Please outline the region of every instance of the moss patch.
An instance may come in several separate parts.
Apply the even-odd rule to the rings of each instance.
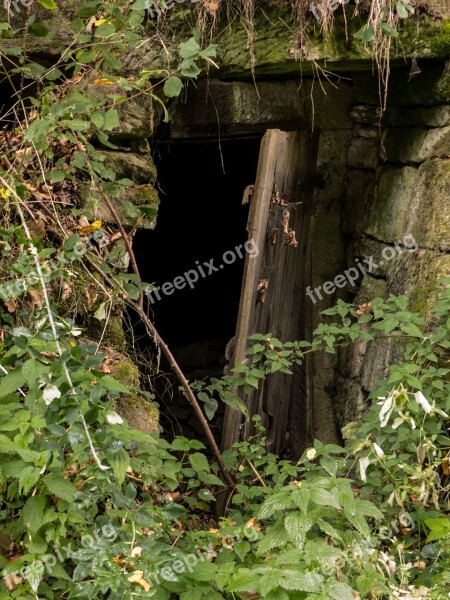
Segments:
[[[120,416],[127,421],[130,427],[149,434],[158,431],[159,412],[156,406],[141,396],[138,395],[122,396],[116,403],[115,409]]]

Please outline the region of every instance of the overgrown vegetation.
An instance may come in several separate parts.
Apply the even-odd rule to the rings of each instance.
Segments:
[[[113,204],[117,197],[134,226],[156,214],[154,203],[127,204],[124,198],[136,181],[117,177],[105,159],[107,150],[116,149],[121,107],[137,98],[165,106],[161,99],[176,97],[182,90],[182,78],[196,78],[205,64],[214,66],[215,46],[202,44],[199,30],[169,51],[174,68],[163,72],[142,71],[136,79],[121,74],[121,55],[133,45],[162,43],[158,36],[147,37],[144,2],[82,3],[72,21],[72,39],[52,66],[29,59],[22,32],[5,22],[0,27],[7,44],[1,50],[2,67],[13,92],[2,135],[0,261],[4,281],[1,286],[0,473],[0,528],[12,544],[0,540],[3,553],[0,598],[103,598],[150,597],[156,600],[216,598],[323,599],[447,597],[449,589],[449,435],[450,387],[448,361],[450,318],[450,287],[444,287],[429,324],[408,310],[405,297],[375,301],[363,311],[341,302],[326,314],[312,341],[283,343],[269,335],[253,336],[246,364],[236,366],[235,375],[190,387],[172,361],[188,399],[209,430],[198,401],[211,419],[220,401],[245,410],[235,388],[248,392],[277,371],[287,372],[309,352],[333,351],[337,346],[371,341],[381,334],[401,343],[405,361],[392,366],[388,377],[372,395],[374,403],[363,424],[348,428],[346,448],[315,443],[295,464],[265,453],[264,434],[255,417],[256,436],[221,455],[211,434],[209,450],[198,441],[178,437],[170,444],[157,433],[147,434],[131,429],[115,410],[117,399],[131,390],[112,376],[103,349],[109,322],[127,306],[134,309],[159,347],[171,356],[144,310],[143,294],[146,284],[139,279],[128,236]],[[367,43],[380,34],[395,37],[390,29],[402,15],[399,2],[371,17],[381,25],[366,24],[360,34]],[[114,217],[114,229],[93,218],[85,202],[86,193],[91,206],[103,201]],[[82,326],[87,312],[93,315],[105,328],[95,341]],[[30,18],[25,23],[26,35],[46,38],[45,26]],[[218,521],[213,516],[214,498],[225,494],[226,515]],[[239,4],[251,31],[252,2]],[[306,4],[295,3],[299,23],[306,13]],[[208,2],[203,7],[214,16],[216,3]],[[128,273],[126,256],[131,258],[133,273]],[[55,7],[50,0],[41,0],[46,9]]]

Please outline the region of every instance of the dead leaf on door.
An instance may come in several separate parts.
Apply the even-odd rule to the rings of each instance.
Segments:
[[[282,219],[283,240],[282,244],[296,248],[298,246],[298,242],[296,239],[296,234],[294,230],[289,226],[290,220],[290,211],[286,208],[283,210]]]
[[[254,185],[248,185],[245,189],[243,193],[242,201],[242,205],[245,205],[250,204],[254,191]]]
[[[257,303],[263,303],[265,302],[265,298],[268,287],[268,279],[261,279],[257,287]]]

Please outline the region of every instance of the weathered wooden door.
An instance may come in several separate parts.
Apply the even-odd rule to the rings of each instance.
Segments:
[[[308,333],[308,315],[300,316],[305,305],[304,286],[309,262],[308,251],[308,238],[314,174],[317,151],[316,136],[310,131],[294,131],[268,130],[262,140],[257,175],[250,206],[248,225],[248,237],[259,250],[258,256],[246,257],[236,332],[233,363],[244,361],[249,335],[256,333],[270,333],[284,342],[304,338]],[[288,423],[292,419],[293,428],[301,426],[302,414],[306,412],[309,395],[305,388],[309,379],[305,372],[298,372],[295,377],[279,373],[269,376],[258,391],[243,397],[251,416],[259,414],[266,429],[268,450],[280,453],[287,442]],[[241,414],[227,407],[222,438],[222,448],[227,449],[235,442],[248,437],[251,432],[251,422],[244,422]]]

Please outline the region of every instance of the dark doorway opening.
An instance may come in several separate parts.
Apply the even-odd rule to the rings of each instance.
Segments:
[[[188,378],[192,380],[221,375],[225,364],[225,348],[228,341],[234,336],[238,311],[246,249],[251,252],[251,246],[246,246],[248,206],[242,205],[244,189],[255,182],[261,136],[225,139],[221,141],[199,140],[165,141],[154,145],[153,152],[158,172],[158,180],[161,202],[155,231],[140,230],[135,237],[134,250],[143,281],[154,283],[155,289],[147,299],[149,311],[158,330],[170,347]],[[163,395],[158,394],[158,401],[162,401],[162,426],[166,418],[175,417],[169,428],[175,433],[199,434],[187,402],[176,393],[178,385],[174,380],[169,387],[166,378]],[[135,329],[135,343],[142,350],[152,344],[143,332]]]

